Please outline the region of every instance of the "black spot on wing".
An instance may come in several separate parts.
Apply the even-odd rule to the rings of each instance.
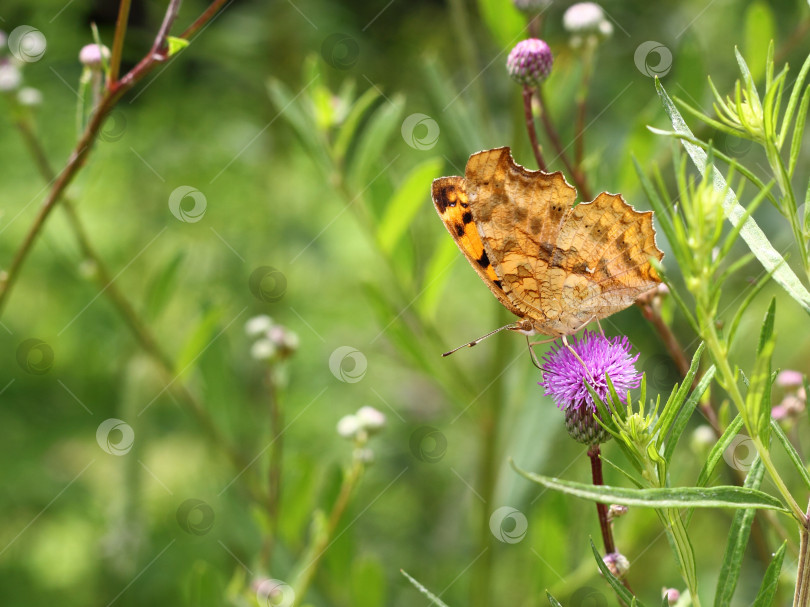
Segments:
[[[472,215],[470,211],[467,211],[463,213],[462,218],[463,224],[467,224],[473,221]]]
[[[458,237],[462,237],[464,235],[465,231],[464,226],[461,224],[455,224],[455,229],[458,236]]]
[[[476,260],[479,265],[483,268],[487,268],[490,264],[490,261],[486,252],[487,251],[483,251],[480,257]]]

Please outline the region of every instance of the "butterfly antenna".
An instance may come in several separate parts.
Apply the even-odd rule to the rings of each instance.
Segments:
[[[519,329],[520,325],[516,323],[510,323],[510,324],[503,326],[488,333],[468,343],[462,345],[450,351],[443,353],[442,356],[444,357],[448,356],[461,349],[467,347],[472,347],[476,345],[480,342],[489,337],[503,330],[510,329]]]

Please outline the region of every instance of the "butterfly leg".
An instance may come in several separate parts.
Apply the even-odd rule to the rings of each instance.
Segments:
[[[582,359],[568,342],[567,336],[563,335],[562,340],[564,344],[573,355],[580,363],[582,365],[591,381],[591,382],[595,382],[595,381],[590,371]]]
[[[535,367],[542,370],[539,360],[536,355],[533,349],[534,346],[553,342],[557,340],[557,337],[550,338],[545,340],[537,341],[530,341],[528,334],[526,337],[528,346],[532,359],[532,361]]]

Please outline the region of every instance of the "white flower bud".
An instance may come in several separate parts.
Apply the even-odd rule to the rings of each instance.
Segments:
[[[273,326],[273,321],[268,315],[260,315],[249,319],[245,325],[246,334],[251,337],[255,337],[268,332]]]

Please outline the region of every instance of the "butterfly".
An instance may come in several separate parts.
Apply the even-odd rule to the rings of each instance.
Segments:
[[[631,305],[642,294],[656,287],[662,281],[649,259],[662,260],[663,254],[656,244],[651,212],[638,212],[619,195],[602,193],[592,201],[574,206],[577,191],[567,183],[561,172],[549,173],[529,170],[515,163],[507,146],[474,153],[468,160],[464,176],[441,177],[432,182],[432,199],[440,217],[461,251],[498,300],[519,319],[444,355],[448,355],[463,347],[475,345],[483,339],[504,329],[531,335],[542,334],[554,339],[573,334],[591,322],[607,317]]]

